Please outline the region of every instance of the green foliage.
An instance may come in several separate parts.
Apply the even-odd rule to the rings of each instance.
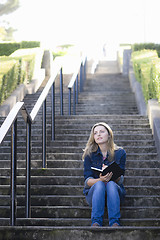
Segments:
[[[20,48],[33,48],[40,47],[40,42],[38,41],[22,41],[20,44]]]
[[[67,51],[59,51],[57,52],[52,52],[53,56],[53,60],[54,59],[59,56],[63,56],[67,54]]]
[[[0,59],[1,60],[1,64],[3,71],[4,72],[0,74],[1,78],[0,79],[0,103],[2,103],[16,87],[18,85],[19,77],[19,64],[18,60],[12,59]]]
[[[139,43],[141,44],[136,43],[132,45],[132,49],[133,53],[135,51],[145,50],[143,49],[156,50],[157,52],[159,58],[160,56],[160,44],[150,43]]]
[[[72,46],[73,48],[73,45],[69,44],[65,44],[63,45],[57,46],[57,49],[56,50],[52,52],[53,56],[53,59],[59,56],[63,56],[67,54],[69,51]]]
[[[35,61],[36,51],[34,53],[34,49],[26,50],[28,49],[19,49],[19,50],[9,57],[3,56],[5,57],[0,57],[0,63],[1,67],[0,72],[0,104],[16,89],[19,84],[23,83],[27,83],[31,81],[33,75],[34,65]],[[28,54],[24,53],[28,52]]]
[[[8,56],[15,51],[20,48],[20,43],[0,43],[0,56]]]
[[[8,56],[12,54],[14,52],[19,49],[29,48],[33,48],[40,47],[40,42],[34,41],[23,41],[20,43],[15,43],[17,42],[11,43],[0,43],[0,56]]]
[[[135,74],[137,81],[141,82],[144,97],[146,102],[150,99],[155,98],[160,102],[160,59],[158,58],[157,51],[155,50],[140,50],[142,51],[133,52],[132,54],[132,58],[133,66]]]

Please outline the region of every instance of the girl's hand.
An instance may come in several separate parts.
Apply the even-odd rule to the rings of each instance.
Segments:
[[[113,173],[111,172],[108,173],[104,176],[103,177],[101,172],[100,176],[100,181],[105,182],[109,182],[112,177]]]
[[[102,166],[102,170],[103,170],[107,167],[109,167],[107,165],[103,164]]]

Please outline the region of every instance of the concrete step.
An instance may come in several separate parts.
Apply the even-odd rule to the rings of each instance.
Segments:
[[[52,239],[57,240],[62,239],[60,240],[81,239],[88,239],[97,240],[98,238],[102,239],[106,239],[118,240],[117,236],[121,239],[130,239],[134,240],[139,239],[145,239],[149,239],[148,236],[152,239],[157,240],[159,239],[160,229],[160,228],[155,226],[149,227],[135,227],[135,226],[116,228],[115,227],[111,228],[107,226],[108,227],[102,227],[94,229],[89,226],[85,227],[86,226],[75,226],[77,227],[71,226],[58,226],[60,227],[52,226],[44,226],[40,227],[38,226],[22,227],[16,226],[18,227],[12,228],[7,226],[5,227],[0,227],[0,230],[3,237],[4,235],[4,239],[13,239],[13,237],[18,240],[19,236],[23,236],[23,240],[34,239],[36,239],[35,238],[40,240],[45,239]]]
[[[86,146],[78,147],[77,145],[76,149],[74,146],[66,146],[59,148],[59,146],[54,146],[54,143],[53,145],[47,146],[47,152],[50,153],[73,153],[75,152],[83,154],[83,148]],[[156,153],[157,151],[157,150],[155,146],[125,146],[125,149],[127,153],[147,153],[145,152]],[[10,151],[10,147],[4,145],[0,152],[2,153],[6,153]],[[26,148],[22,146],[21,147],[17,149],[17,153],[24,153],[26,150]],[[39,152],[39,154],[42,150],[42,148],[41,146],[37,147],[39,146],[35,147],[34,147],[33,151],[35,152],[33,153]]]
[[[136,129],[141,130],[150,129],[150,125],[148,124],[130,124],[126,122],[125,124],[109,124],[109,125],[112,129],[112,131],[116,133],[117,130],[121,129],[121,131],[126,130],[132,130],[134,132]],[[64,123],[64,125],[58,124],[55,125],[57,133],[60,127],[62,131],[63,130],[76,130],[80,132],[81,131],[87,131],[88,129],[88,133],[90,132],[91,128],[93,125],[91,124],[79,124],[81,123],[73,124],[72,122],[69,124]],[[38,132],[41,131],[42,127],[42,123],[37,124],[33,125],[32,129],[34,130],[38,129]],[[18,125],[18,133],[25,132],[25,126],[24,124],[22,125]],[[49,129],[51,127],[51,123],[48,123],[47,121],[47,128]],[[95,121],[94,125],[95,123],[96,123]],[[79,129],[78,127],[79,125]]]
[[[89,226],[91,225],[91,221],[90,218],[27,218],[29,219],[23,218],[18,218],[17,221],[17,226],[64,226]],[[160,226],[160,219],[152,218],[144,218],[132,219],[128,219],[122,218],[121,221],[122,226],[145,226]],[[1,225],[9,226],[10,222],[10,219],[4,218],[0,218],[0,225],[3,226]],[[108,226],[108,222],[106,218],[104,221],[103,227]]]
[[[120,146],[123,146],[125,148],[127,146],[155,146],[155,141],[153,140],[119,140],[115,141],[115,143]],[[59,146],[66,147],[71,146],[84,148],[85,144],[86,146],[86,141],[63,141],[63,138],[62,140],[51,142],[48,140],[47,146],[52,146],[56,147]],[[17,144],[18,148],[21,147],[25,147],[26,145],[26,141],[25,139],[22,141],[17,141]],[[41,145],[41,141],[34,140],[34,142],[32,139],[32,148],[37,147]],[[11,142],[10,141],[6,141],[3,143],[3,147],[7,147],[11,146]]]
[[[73,176],[68,176],[63,175],[63,177],[58,175],[54,176],[55,175],[51,176],[41,176],[43,175],[36,176],[32,175],[31,178],[31,184],[34,185],[65,185],[73,185]],[[160,181],[159,176],[135,176],[129,176],[125,175],[124,182],[125,184],[123,185],[128,186],[150,186],[154,188],[155,187],[160,185]],[[81,176],[74,176],[74,185],[84,186],[84,178],[81,174]],[[3,185],[8,185],[10,182],[10,177],[8,176],[3,175],[1,176],[0,177],[0,184]],[[21,176],[17,176],[17,183],[20,184],[25,184],[25,175]]]
[[[80,160],[82,159],[82,155],[83,151],[79,153],[72,153],[74,152],[69,153],[65,152],[67,153],[58,152],[60,153],[54,152],[56,153],[47,153],[47,159],[50,160],[64,160],[69,158],[71,160]],[[144,153],[137,153],[131,152],[133,153],[127,152],[127,159],[132,159],[134,158],[136,160],[148,160],[152,159],[153,160],[158,158],[157,152],[155,153],[151,152],[153,153],[142,152]],[[41,149],[38,154],[38,152],[32,152],[32,160],[42,160],[42,158]],[[3,151],[0,155],[0,160],[6,160],[11,159],[11,155],[10,151],[7,153],[3,153]],[[21,154],[17,154],[17,160],[25,160],[26,158],[26,153],[24,152],[22,153],[21,151]]]
[[[91,210],[92,209],[87,206],[32,206],[32,210],[31,214],[33,218],[61,218],[90,218]],[[149,215],[152,218],[160,218],[160,207],[158,206],[154,207],[154,206],[147,207],[149,206],[141,206],[139,207],[121,207],[121,214],[122,218],[132,218],[130,219],[139,218],[148,218]],[[9,207],[5,206],[2,208],[0,208],[1,217],[9,217],[10,213],[10,211]],[[23,217],[24,219],[25,215],[25,208],[23,207],[17,207],[17,217],[21,218]],[[107,213],[106,216],[104,217],[107,217]]]
[[[44,206],[47,200],[46,196],[50,196],[50,200],[52,198],[56,198],[56,195],[60,195],[64,196],[64,194],[66,198],[72,196],[81,196],[81,198],[85,198],[81,195],[83,194],[84,185],[52,185],[48,183],[46,178],[44,178],[44,180],[46,184],[39,185],[35,184],[32,183],[31,188],[31,193],[33,198],[32,201],[32,205],[36,205],[36,200],[38,205],[39,204]],[[144,199],[149,199],[149,200],[153,198],[154,202],[152,204],[158,205],[160,200],[160,196],[157,195],[160,190],[160,186],[148,186],[144,185],[144,186],[129,185],[125,185],[126,193],[126,205],[129,204],[130,206],[141,205],[146,204],[146,200],[144,201]],[[0,185],[1,186],[0,191],[0,205],[9,205],[9,200],[8,202],[5,200],[9,199],[10,189],[9,185]],[[25,195],[25,184],[21,184],[19,180],[17,183],[17,194],[20,195]],[[19,197],[19,201],[20,205],[22,204],[22,200],[21,199],[25,197]],[[38,198],[39,197],[39,203],[36,197]],[[136,200],[140,198],[139,202]],[[129,202],[131,199],[131,205]],[[145,202],[143,203],[141,202],[143,201]],[[44,204],[43,203],[44,200]]]
[[[37,176],[35,175],[52,176],[56,175],[61,176],[83,176],[83,168],[47,168],[45,169],[41,168],[36,168],[31,170],[31,174]],[[136,168],[130,168],[126,169],[125,174],[127,176],[131,176],[129,175],[136,176],[142,176],[140,177],[147,176],[158,176],[160,173],[160,169],[156,168],[138,168],[134,167]],[[5,176],[10,175],[10,168],[1,168],[0,171],[0,176]],[[23,168],[18,168],[17,171],[18,176],[23,175],[25,175],[25,169]]]
[[[156,160],[127,160],[126,165],[126,167],[133,168],[134,168],[136,164],[137,169],[138,168],[142,167],[143,168],[160,168],[160,162]],[[59,158],[58,163],[58,167],[62,168],[76,168],[83,167],[83,161],[79,160],[60,160]],[[32,168],[41,168],[42,166],[42,160],[32,160],[31,165]],[[50,168],[57,168],[57,160],[47,160],[47,167]],[[1,168],[6,168],[10,167],[11,161],[12,160],[1,160]],[[24,168],[26,164],[25,158],[24,160],[18,160],[17,163],[17,167],[20,168]]]

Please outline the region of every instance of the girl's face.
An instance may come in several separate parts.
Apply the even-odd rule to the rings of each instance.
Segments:
[[[98,125],[100,126],[96,126],[93,131],[95,143],[96,142],[98,145],[101,144],[107,143],[109,136],[109,134],[107,130],[104,126]]]

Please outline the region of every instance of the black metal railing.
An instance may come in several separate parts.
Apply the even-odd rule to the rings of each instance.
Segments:
[[[17,116],[20,111],[22,115],[26,124],[26,201],[25,199],[26,218],[31,218],[31,195],[30,191],[31,181],[31,127],[34,122],[37,115],[41,107],[43,108],[42,113],[42,168],[46,168],[47,165],[46,160],[46,99],[51,89],[51,114],[52,118],[51,123],[51,140],[54,141],[55,139],[55,80],[58,74],[60,75],[60,114],[63,115],[63,81],[62,64],[56,60],[50,63],[51,69],[51,75],[46,85],[33,108],[30,114],[28,112],[25,106],[24,102],[17,102],[6,118],[0,129],[0,145],[4,139],[10,128],[12,129],[11,146],[11,215],[11,219],[10,223],[12,226],[16,225],[16,183],[17,149]],[[76,91],[74,88],[74,95],[76,94],[76,98],[74,97],[73,105],[74,110],[72,114],[75,114],[75,102],[78,103],[78,85],[80,93],[83,89],[84,82],[86,78],[86,57],[85,59],[81,59],[73,76],[68,87],[70,90],[70,98],[69,109],[71,109],[71,90],[74,85],[75,87],[75,79],[76,81]],[[80,83],[78,83],[78,73],[80,76]],[[71,115],[71,110],[68,114]]]
[[[74,116],[76,113],[76,104],[78,104],[78,96],[79,92],[82,92],[83,90],[84,83],[86,79],[86,62],[87,60],[85,56],[84,58],[83,58],[77,62],[77,65],[75,69],[74,73],[68,86],[69,91],[68,110],[69,115],[71,115],[72,111]],[[72,89],[73,91],[73,111],[71,110],[72,106],[71,107],[72,99]],[[78,81],[80,78],[80,83],[78,83]]]
[[[16,174],[17,168],[17,116],[18,114],[21,110],[24,105],[24,102],[17,102],[10,112],[5,120],[2,125],[0,129],[0,144],[2,143],[6,135],[10,129],[11,127],[11,168],[10,187],[11,200],[10,211],[11,212],[10,223],[13,227],[14,226],[16,222],[16,180],[17,172]]]

